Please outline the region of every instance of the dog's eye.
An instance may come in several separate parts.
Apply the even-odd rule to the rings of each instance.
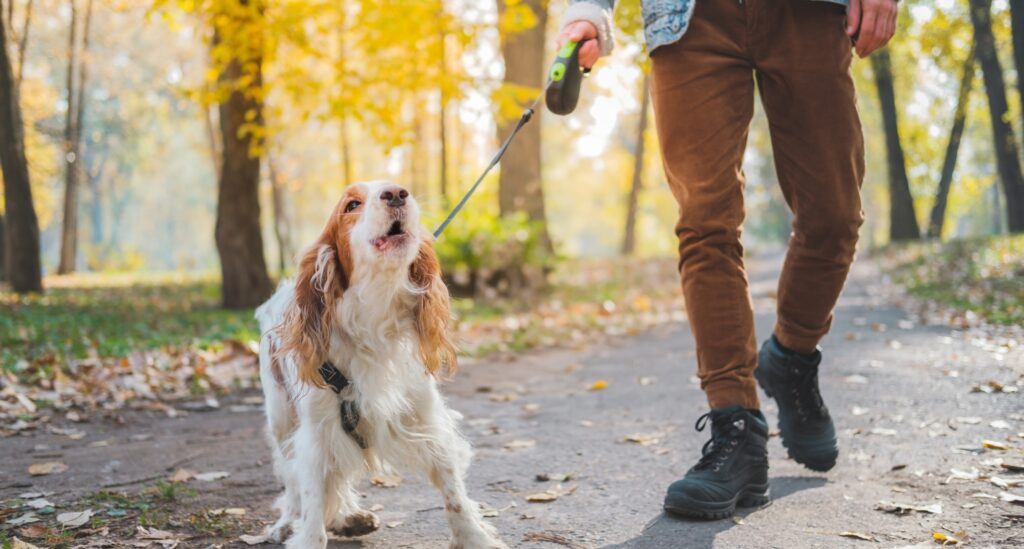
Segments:
[[[358,200],[352,200],[345,205],[344,212],[348,213],[358,208],[362,203]]]

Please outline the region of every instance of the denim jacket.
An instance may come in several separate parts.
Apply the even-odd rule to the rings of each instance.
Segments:
[[[687,30],[696,0],[641,0],[645,39],[649,53],[659,47],[678,41]],[[613,46],[611,15],[616,0],[569,0],[569,6],[563,17],[563,25],[580,20],[591,22],[599,29],[599,42],[602,55],[610,54]],[[848,6],[848,0],[815,0],[829,2]],[[743,1],[741,0],[708,0],[712,1]]]

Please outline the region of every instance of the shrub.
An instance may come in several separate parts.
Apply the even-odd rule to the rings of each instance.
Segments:
[[[544,286],[547,262],[553,259],[542,242],[540,224],[529,220],[524,213],[502,218],[493,213],[465,208],[445,231],[435,244],[446,282],[454,295],[481,297],[509,296],[525,290],[535,290]]]

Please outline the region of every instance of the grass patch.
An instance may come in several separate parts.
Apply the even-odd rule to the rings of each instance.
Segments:
[[[1007,325],[1018,325],[1024,322],[1024,235],[1017,235],[941,242],[917,243],[890,247],[883,255],[883,261],[898,283],[906,287],[910,294],[962,311],[970,312],[991,323]]]
[[[45,294],[24,297],[0,290],[0,370],[16,371],[27,382],[49,379],[58,367],[67,370],[71,361],[87,359],[119,359],[137,351],[165,351],[168,356],[183,348],[216,349],[227,340],[250,342],[260,338],[252,310],[221,310],[219,281],[214,276],[165,273],[94,274],[47,278]],[[619,311],[651,309],[649,304],[679,298],[678,276],[672,259],[643,260],[614,258],[559,262],[549,278],[550,284],[542,290],[503,299],[452,299],[453,311],[465,333],[467,354],[478,355],[507,350],[519,351],[565,339],[560,331],[585,332],[603,329]],[[517,316],[510,326],[509,316]]]
[[[185,346],[208,348],[226,340],[248,341],[258,338],[258,329],[251,311],[231,311],[221,309],[219,284],[212,278],[142,275],[136,277],[91,275],[49,280],[46,292],[41,295],[21,296],[8,292],[0,292],[0,369],[14,370],[22,360],[31,365],[63,364],[72,359],[125,357],[133,351]]]

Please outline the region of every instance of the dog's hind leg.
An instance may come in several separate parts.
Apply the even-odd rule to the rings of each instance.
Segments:
[[[274,506],[280,513],[278,520],[266,530],[265,534],[268,539],[276,543],[282,543],[291,533],[293,523],[300,518],[301,505],[296,478],[293,467],[289,465],[279,449],[275,448],[274,454],[275,470],[279,479],[283,482],[285,489],[275,502]]]
[[[342,479],[336,483],[339,502],[338,511],[334,516],[329,526],[330,531],[342,537],[357,537],[367,535],[380,528],[380,521],[376,515],[371,512],[361,509],[358,503],[358,496],[353,489],[350,482],[346,479]]]

